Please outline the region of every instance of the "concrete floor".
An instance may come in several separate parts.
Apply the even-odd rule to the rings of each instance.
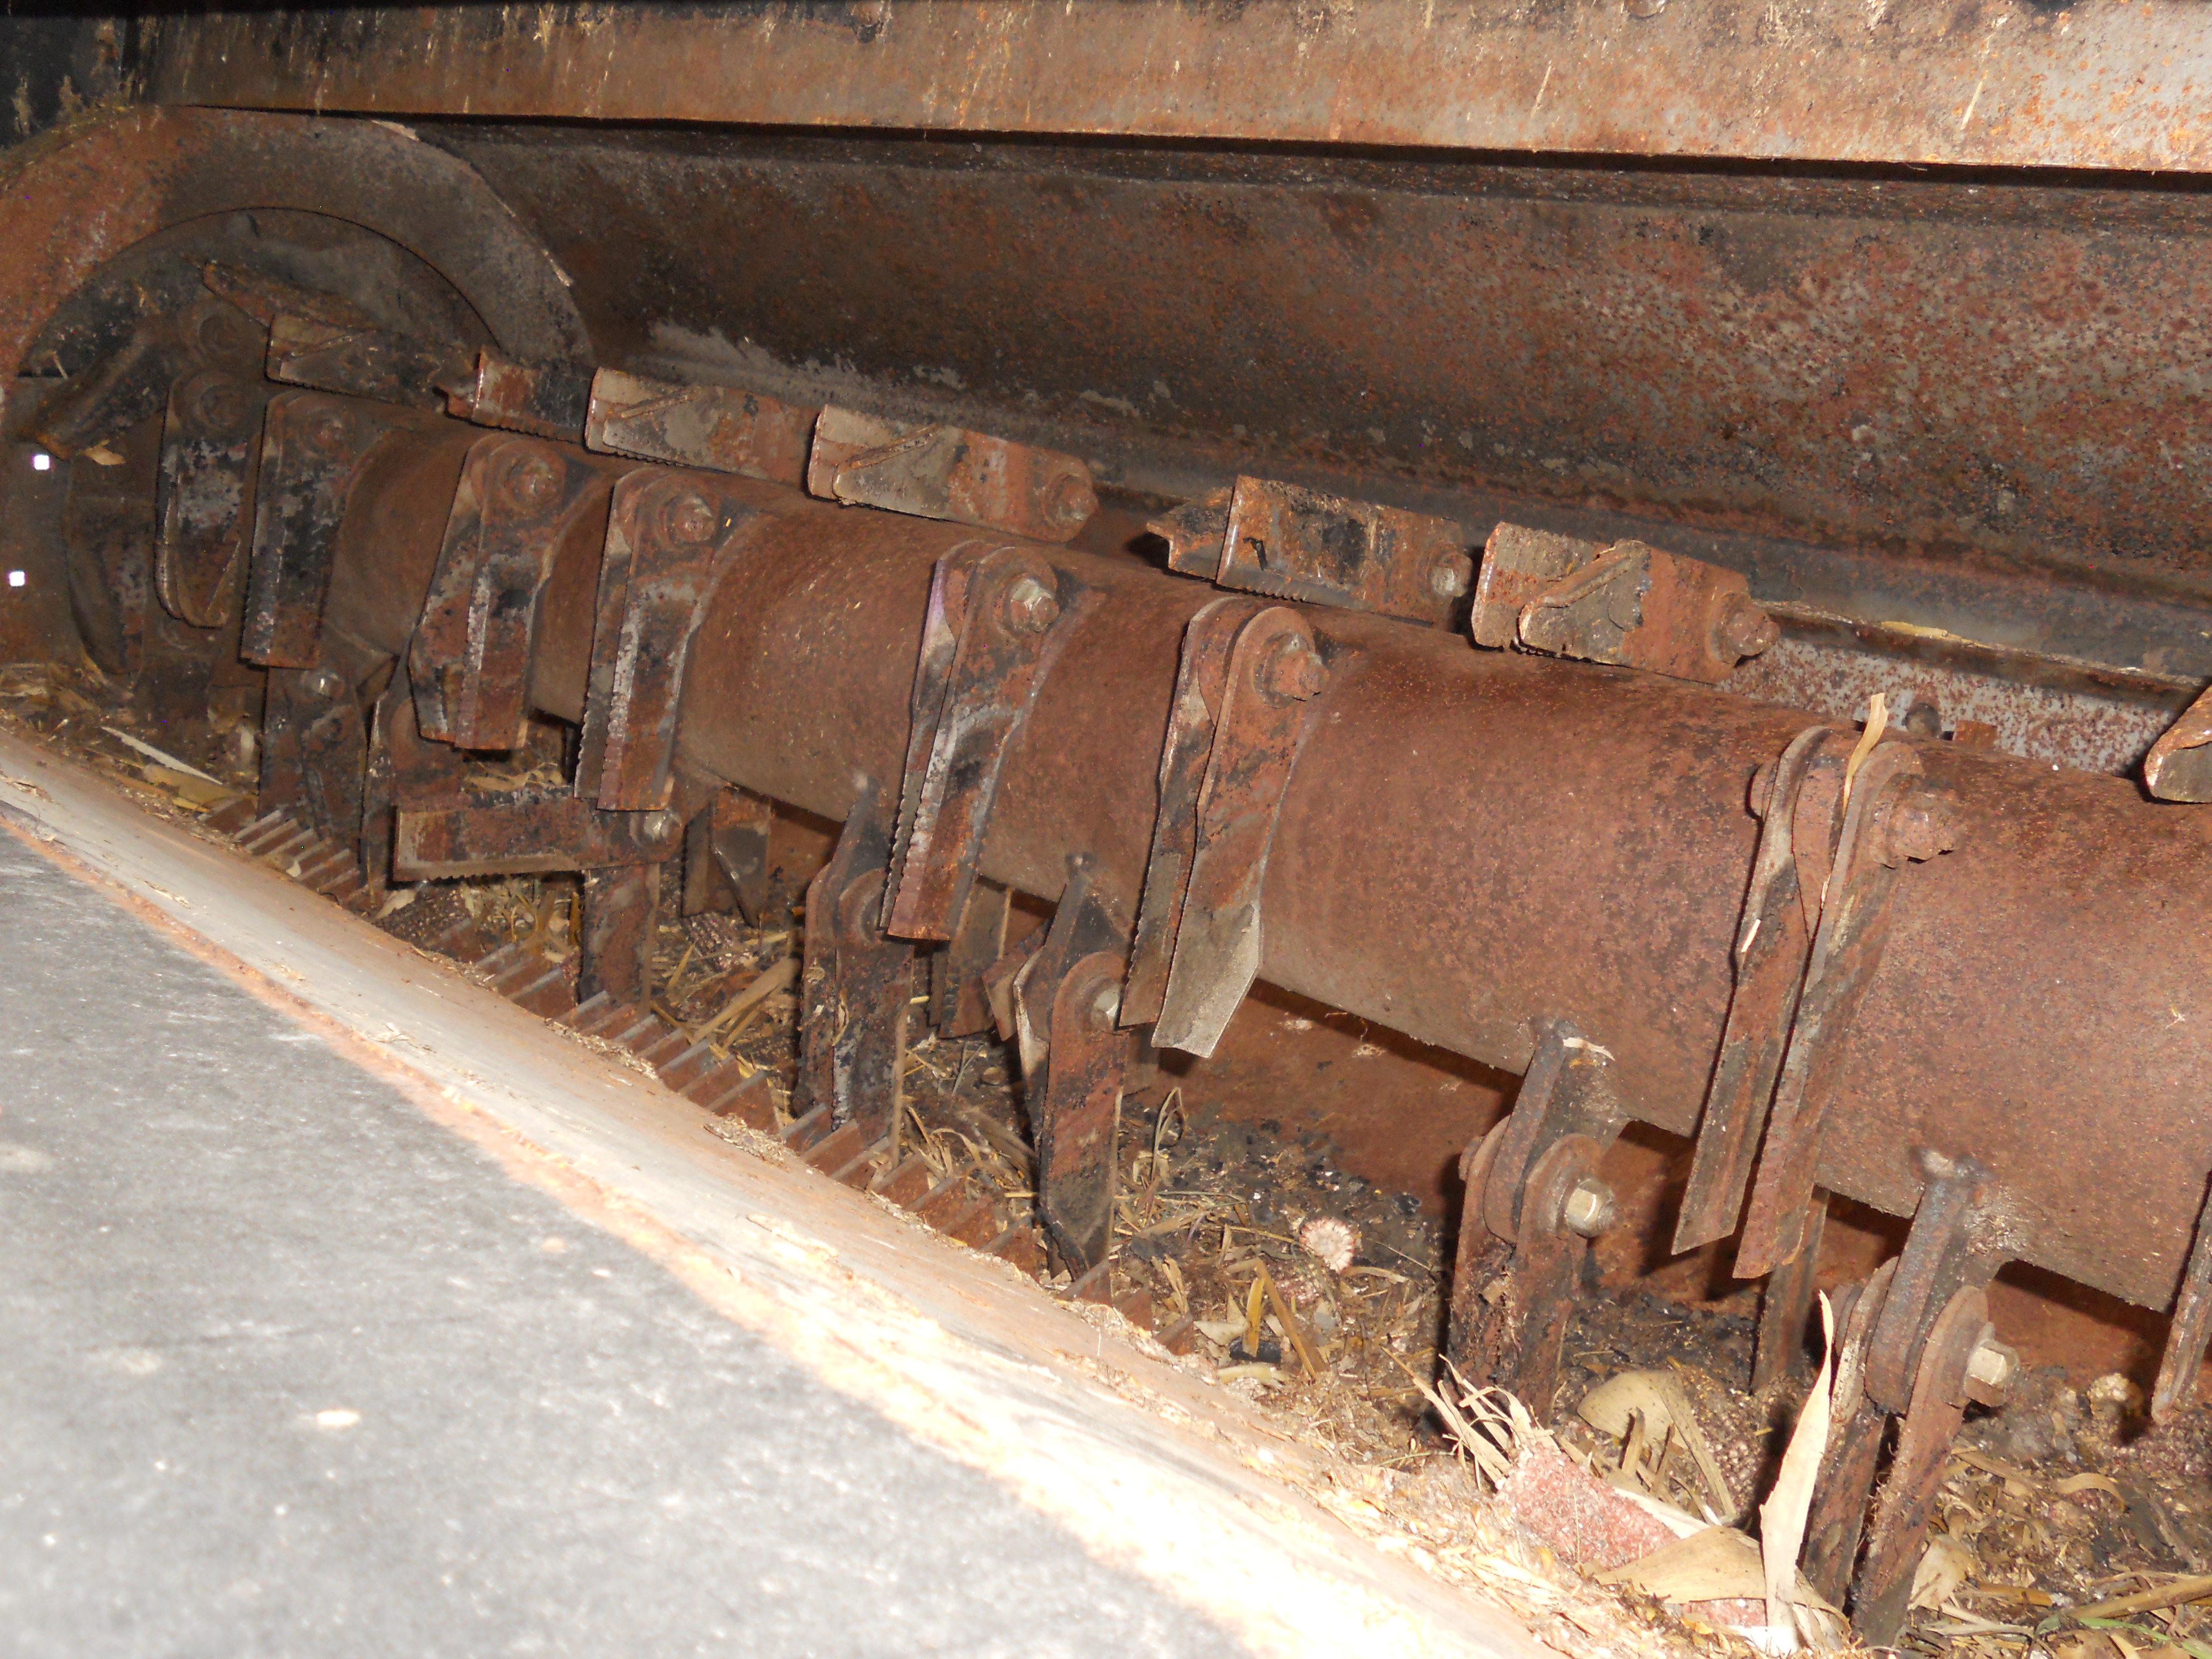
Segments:
[[[1100,1564],[1060,1527],[714,1312],[666,1273],[426,1118],[400,1094],[13,837],[0,835],[0,1655],[870,1654],[1211,1655],[1243,1650],[1224,1632],[1146,1580]]]

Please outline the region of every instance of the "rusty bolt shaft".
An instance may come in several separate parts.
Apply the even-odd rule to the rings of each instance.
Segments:
[[[1030,635],[1042,633],[1052,626],[1060,614],[1059,600],[1049,586],[1035,576],[1024,574],[1009,586],[1003,602],[1003,615],[1006,624],[1014,633]]]
[[[1885,829],[1887,848],[1893,856],[1923,862],[1954,849],[1960,842],[1960,825],[1957,806],[1946,796],[1922,790],[1905,796],[1890,811]]]

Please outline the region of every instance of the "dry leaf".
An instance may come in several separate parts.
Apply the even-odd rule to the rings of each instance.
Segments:
[[[1931,1537],[1914,1572],[1910,1604],[1914,1608],[1938,1608],[1973,1576],[1976,1565],[1973,1555],[1964,1545],[1949,1537],[1939,1534]]]
[[[1766,1593],[1759,1544],[1747,1534],[1733,1528],[1707,1527],[1686,1537],[1680,1538],[1624,1566],[1596,1575],[1601,1583],[1629,1586],[1668,1601],[1678,1602],[1724,1599],[1757,1600]]]
[[[1790,1604],[1796,1601],[1797,1564],[1816,1482],[1829,1434],[1834,1338],[1833,1311],[1825,1293],[1820,1299],[1825,1347],[1820,1368],[1785,1449],[1773,1490],[1759,1510],[1769,1625],[1778,1630],[1790,1627]]]
[[[2124,1501],[2124,1496],[2117,1484],[2107,1476],[2092,1472],[2087,1472],[2069,1477],[2056,1483],[2052,1490],[2060,1496],[2070,1496],[2087,1490],[2101,1491]]]
[[[1729,1486],[1686,1394],[1674,1376],[1660,1371],[1636,1370],[1620,1373],[1589,1393],[1577,1407],[1577,1414],[1600,1431],[1619,1440],[1626,1438],[1635,1419],[1641,1417],[1645,1437],[1662,1441],[1669,1431],[1688,1448],[1710,1492],[1716,1509],[1724,1518],[1734,1519],[1741,1510]]]

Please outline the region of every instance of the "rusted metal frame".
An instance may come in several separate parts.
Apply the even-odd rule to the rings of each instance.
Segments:
[[[823,499],[995,529],[1048,543],[1066,543],[1097,514],[1097,500],[1087,465],[1073,456],[941,424],[907,427],[831,405],[818,416],[805,483],[809,492]]]
[[[797,1119],[825,1109],[835,1123],[862,1125],[870,1145],[889,1138],[894,1154],[898,1142],[915,951],[911,945],[885,938],[879,929],[890,841],[872,781],[860,791],[831,857],[807,887],[800,1015],[800,1058],[790,1107]]]
[[[2163,1423],[2188,1409],[2197,1395],[2201,1370],[2212,1341],[2212,1187],[2208,1187],[2208,1198],[2197,1220],[2196,1232],[2175,1304],[2152,1396],[2151,1407],[2154,1421]]]
[[[1096,888],[1092,860],[1078,854],[1068,860],[1066,883],[1045,939],[1012,979],[1016,1044],[1036,1146],[1038,1211],[1062,1262],[1076,1277],[1105,1267],[1116,1179],[1115,1137],[1121,1088],[1133,1038],[1115,1023],[1130,931],[1126,916]]]
[[[973,883],[1005,762],[1051,668],[1095,599],[1083,584],[1026,549],[966,545],[938,562],[933,578],[915,680],[911,724],[892,862],[893,903],[884,926],[895,938],[941,940],[955,937]]]
[[[1190,862],[1153,1039],[1157,1044],[1209,1056],[1257,975],[1262,951],[1261,901],[1276,820],[1300,751],[1317,720],[1334,660],[1344,655],[1293,609],[1269,606],[1243,623],[1230,653],[1223,700],[1196,804]]]
[[[1458,522],[1338,496],[1293,484],[1243,476],[1231,495],[1215,580],[1220,586],[1282,599],[1372,612],[1434,625],[1445,624],[1473,583],[1474,568],[1467,532]]]
[[[1627,1119],[1605,1074],[1612,1056],[1568,1019],[1547,1022],[1512,1111],[1462,1163],[1466,1182],[1449,1346],[1455,1362],[1470,1380],[1507,1387],[1544,1416],[1555,1390],[1564,1338],[1577,1297],[1587,1243],[1611,1220],[1611,1196],[1595,1177],[1599,1164]]]
[[[1795,1255],[1803,1242],[1826,1120],[1840,1088],[1844,1039],[1879,963],[1888,933],[1893,889],[1909,854],[1899,847],[1907,797],[1917,790],[1921,769],[1917,756],[1908,743],[1879,743],[1848,783],[1843,820],[1783,1066],[1778,1077],[1735,1270],[1738,1277],[1763,1276]],[[1915,814],[1933,811],[1923,796],[1911,803]],[[1801,890],[1801,902],[1820,897]]]
[[[563,447],[528,437],[495,435],[473,444],[464,465],[423,611],[409,647],[409,664],[422,734],[468,750],[509,750],[524,742],[528,727],[530,682],[543,593],[564,542],[580,522],[605,513],[615,481],[605,467]]]
[[[804,488],[817,409],[790,404],[737,387],[684,385],[652,380],[603,368],[592,378],[583,434],[587,449],[758,478]]]
[[[774,805],[765,798],[735,787],[717,788],[708,804],[694,814],[686,827],[683,915],[735,908],[751,926],[762,924],[768,900],[769,840],[774,821]]]
[[[1159,767],[1158,807],[1147,857],[1128,979],[1122,995],[1121,1019],[1129,1025],[1155,1023],[1162,1010],[1198,836],[1199,803],[1229,686],[1229,663],[1238,634],[1264,607],[1256,601],[1224,595],[1197,611],[1186,626]]]
[[[415,880],[491,874],[584,871],[669,861],[682,849],[682,826],[672,812],[606,812],[567,792],[520,792],[508,798],[443,808],[399,807],[392,854],[394,872],[400,879]]]
[[[515,362],[489,349],[479,349],[475,356],[473,378],[448,401],[449,411],[482,425],[573,443],[583,439],[591,399],[593,376],[589,369],[561,363],[529,364]]]
[[[473,355],[469,347],[313,318],[279,313],[271,324],[265,362],[267,377],[279,382],[359,398],[429,410],[444,410],[450,393],[466,387],[472,379]]]
[[[984,976],[1006,955],[1005,941],[1012,896],[1005,886],[980,878],[972,886],[951,939],[930,955],[929,1020],[941,1036],[950,1039],[978,1034],[991,1029],[994,1021]]]
[[[641,467],[615,486],[602,567],[587,702],[576,781],[577,791],[611,810],[652,810],[667,805],[672,787],[676,725],[691,646],[719,581],[744,550],[763,515],[745,501],[721,492],[714,481],[693,475]]]
[[[1854,1587],[1850,1612],[1859,1633],[1871,1646],[1888,1646],[1901,1634],[1909,1607],[1913,1577],[1921,1559],[1946,1465],[1969,1402],[1969,1368],[1990,1332],[1985,1288],[1970,1284],[1954,1291],[1933,1318],[1919,1351],[1900,1434],[1871,1527],[1867,1553]],[[1895,1304],[1897,1291],[1893,1285],[1885,1310]]]
[[[241,655],[267,667],[305,668],[312,665],[340,531],[362,465],[381,441],[410,417],[387,407],[308,391],[281,393],[269,402],[264,416]]]
[[[2180,0],[2081,14],[2071,30],[1997,26],[2020,15],[1989,3],[1932,18],[1912,14],[1870,38],[1861,10],[1839,0],[1813,0],[1784,38],[1732,12],[1609,7],[1542,12],[1490,0],[1455,11],[1450,28],[1415,0],[1376,0],[1326,21],[1261,6],[1224,14],[1161,0],[971,5],[938,0],[764,40],[752,9],[546,14],[542,28],[491,30],[470,7],[184,14],[165,27],[151,71],[154,96],[169,100],[372,112],[395,117],[896,129],[981,135],[1122,132],[1153,139],[1888,164],[2189,172],[2212,163],[2203,135],[2172,123],[2199,88],[2191,71],[2203,21]],[[953,99],[944,76],[952,64],[975,66]],[[1984,93],[1962,119],[1956,89],[1971,82]],[[1563,90],[1553,70],[1563,63],[1589,66]],[[1805,117],[1777,124],[1771,112],[1787,104]]]
[[[1146,523],[1146,531],[1165,544],[1167,568],[1178,574],[1201,577],[1210,581],[1218,576],[1225,550],[1232,489],[1219,489],[1152,517]]]
[[[1719,1057],[1700,1119],[1695,1151],[1672,1245],[1680,1254],[1731,1234],[1737,1224],[1802,988],[1818,913],[1817,896],[1834,854],[1835,814],[1809,814],[1815,844],[1801,851],[1792,845],[1801,804],[1817,765],[1838,782],[1844,757],[1823,750],[1843,735],[1820,726],[1800,732],[1774,763],[1754,778],[1753,809],[1762,817],[1761,833],[1733,952],[1735,982]],[[1809,874],[1816,897],[1811,915],[1801,900],[1802,876]],[[1832,808],[1839,789],[1813,792]]]

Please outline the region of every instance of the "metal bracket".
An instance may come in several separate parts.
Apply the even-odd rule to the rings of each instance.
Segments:
[[[1801,901],[1818,897],[1820,912],[1773,1099],[1735,1271],[1738,1277],[1760,1277],[1797,1255],[1804,1242],[1826,1117],[1840,1087],[1844,1041],[1877,968],[1888,931],[1892,893],[1904,865],[1936,857],[1956,845],[1960,831],[1951,800],[1927,786],[1917,752],[1908,742],[1881,742],[1845,776],[1834,861],[1818,890],[1801,873]]]
[[[1206,578],[1226,588],[1387,616],[1432,625],[1445,625],[1473,583],[1474,567],[1465,528],[1458,523],[1267,479],[1240,477],[1231,490],[1217,491],[1151,521],[1146,527],[1168,543],[1170,569]]]
[[[1040,1212],[1066,1266],[1078,1277],[1107,1261],[1116,1175],[1115,1142],[1121,1086],[1133,1038],[1115,1024],[1130,930],[1126,919],[1095,887],[1092,860],[1078,854],[1068,860],[1066,882],[1045,939],[1013,975],[1012,1000],[1016,1039],[1036,1144]]]
[[[895,896],[885,931],[902,939],[945,939],[955,936],[971,888],[1005,760],[1054,664],[1096,597],[1085,586],[1025,549],[967,544],[939,561],[934,570],[912,696],[912,716],[892,868]]]
[[[760,926],[767,902],[769,840],[774,821],[773,804],[765,798],[734,787],[718,787],[707,805],[695,813],[686,829],[685,879],[681,908],[685,915],[729,908],[732,903],[750,924]]]
[[[1471,631],[1477,643],[1499,649],[1516,643],[1536,652],[1638,668],[1706,684],[1727,678],[1741,658],[1763,653],[1780,635],[1772,617],[1749,596],[1747,581],[1740,574],[1631,540],[1608,545],[1501,523],[1486,543],[1471,614]]]
[[[593,532],[604,520],[614,479],[603,467],[558,446],[527,437],[486,436],[468,450],[420,623],[408,648],[421,731],[427,737],[471,750],[506,750],[522,744],[528,730],[529,683],[542,595],[565,543],[577,532]]]
[[[1719,1058],[1705,1102],[1672,1249],[1681,1254],[1735,1231],[1799,1001],[1820,907],[1819,896],[1832,862],[1847,738],[1829,726],[1813,726],[1794,738],[1778,762],[1753,778],[1752,808],[1763,820],[1750,883],[1733,951],[1735,981]]]
[[[163,430],[155,570],[156,590],[163,605],[177,618],[197,627],[216,628],[228,622],[234,608],[234,580],[247,551],[264,406],[269,396],[264,382],[242,378],[223,368],[210,368],[177,383],[172,391]]]
[[[1258,973],[1262,954],[1261,897],[1278,816],[1299,753],[1319,717],[1322,693],[1344,653],[1292,609],[1277,606],[1256,611],[1208,606],[1188,627],[1162,765],[1162,795],[1145,883],[1144,925],[1136,940],[1124,1023],[1154,1018],[1156,1043],[1209,1056]]]
[[[473,354],[468,348],[319,318],[278,313],[271,324],[265,362],[268,378],[280,382],[387,404],[436,410],[445,410],[448,392],[471,381]]]
[[[448,410],[477,424],[575,443],[584,433],[592,386],[592,372],[564,363],[529,365],[508,360],[489,349],[476,353],[474,376],[465,392],[448,399]]]
[[[994,1018],[985,982],[986,974],[1004,957],[1011,897],[1008,889],[981,878],[972,886],[951,939],[931,956],[929,1018],[941,1036],[949,1039],[980,1033],[992,1028]]]
[[[677,720],[691,646],[719,581],[743,554],[763,515],[742,501],[720,494],[712,481],[655,469],[639,469],[616,485],[602,564],[586,708],[577,770],[577,793],[609,809],[651,810],[666,805],[672,787]]]
[[[1108,1260],[1117,1176],[1116,1138],[1129,1036],[1115,1025],[1126,957],[1118,951],[1101,951],[1080,957],[1060,979],[1054,994],[1049,1052],[1041,1111],[1035,1111],[1039,1212],[1071,1273],[1079,1276]]]
[[[1903,1254],[1866,1283],[1838,1294],[1833,1431],[1820,1471],[1807,1534],[1806,1572],[1815,1590],[1838,1601],[1856,1559],[1887,1415],[1901,1415],[1904,1425],[1873,1519],[1872,1535],[1855,1585],[1851,1612],[1860,1633],[1871,1645],[1887,1645],[1900,1631],[1946,1461],[1970,1401],[1999,1404],[2017,1359],[1993,1338],[1987,1317],[1986,1285],[2005,1258],[1981,1209],[1987,1176],[1978,1165],[1923,1152],[1926,1179]]]
[[[279,393],[265,410],[241,656],[268,667],[312,666],[339,535],[350,495],[367,457],[401,420],[391,411],[315,392]]]
[[[169,389],[162,434],[157,508],[159,525],[155,568],[156,593],[171,615],[194,627],[217,628],[229,622],[237,606],[236,578],[242,573],[250,536],[263,410],[272,392],[259,371],[266,330],[237,308],[210,295],[188,307],[177,329],[182,349],[198,372],[185,372]]]
[[[800,1021],[800,1060],[791,1105],[795,1118],[827,1106],[837,1124],[860,1123],[869,1142],[898,1135],[914,957],[913,946],[883,937],[879,924],[890,848],[874,782],[866,781],[850,811],[832,856],[807,887]]]
[[[798,408],[740,388],[658,382],[602,368],[592,380],[583,433],[587,449],[753,477],[795,487],[805,485],[815,409]]]
[[[2199,803],[2212,800],[2212,690],[2197,696],[2153,744],[2143,762],[2144,783],[2154,798],[2166,801]]]
[[[1470,1380],[1506,1386],[1543,1417],[1548,1412],[1588,1243],[1613,1220],[1612,1194],[1597,1180],[1597,1167],[1627,1119],[1606,1076],[1611,1054],[1583,1036],[1571,1022],[1560,1018],[1542,1028],[1512,1112],[1463,1157],[1465,1190],[1451,1301],[1449,1347],[1454,1361]]]
[[[1474,574],[1468,533],[1458,522],[1331,495],[1289,483],[1240,477],[1230,501],[1220,565],[1214,579],[1221,586],[1280,598],[1371,612],[1434,625],[1443,625],[1471,586]]]
[[[1066,543],[1097,514],[1098,503],[1088,467],[1076,457],[945,425],[903,426],[831,405],[819,412],[805,485],[816,496],[928,518],[994,528],[1046,543]]]
[[[392,855],[395,876],[410,880],[495,874],[580,871],[666,862],[683,848],[683,825],[672,812],[665,811],[603,811],[567,791],[523,792],[476,805],[427,808],[398,807]]]

